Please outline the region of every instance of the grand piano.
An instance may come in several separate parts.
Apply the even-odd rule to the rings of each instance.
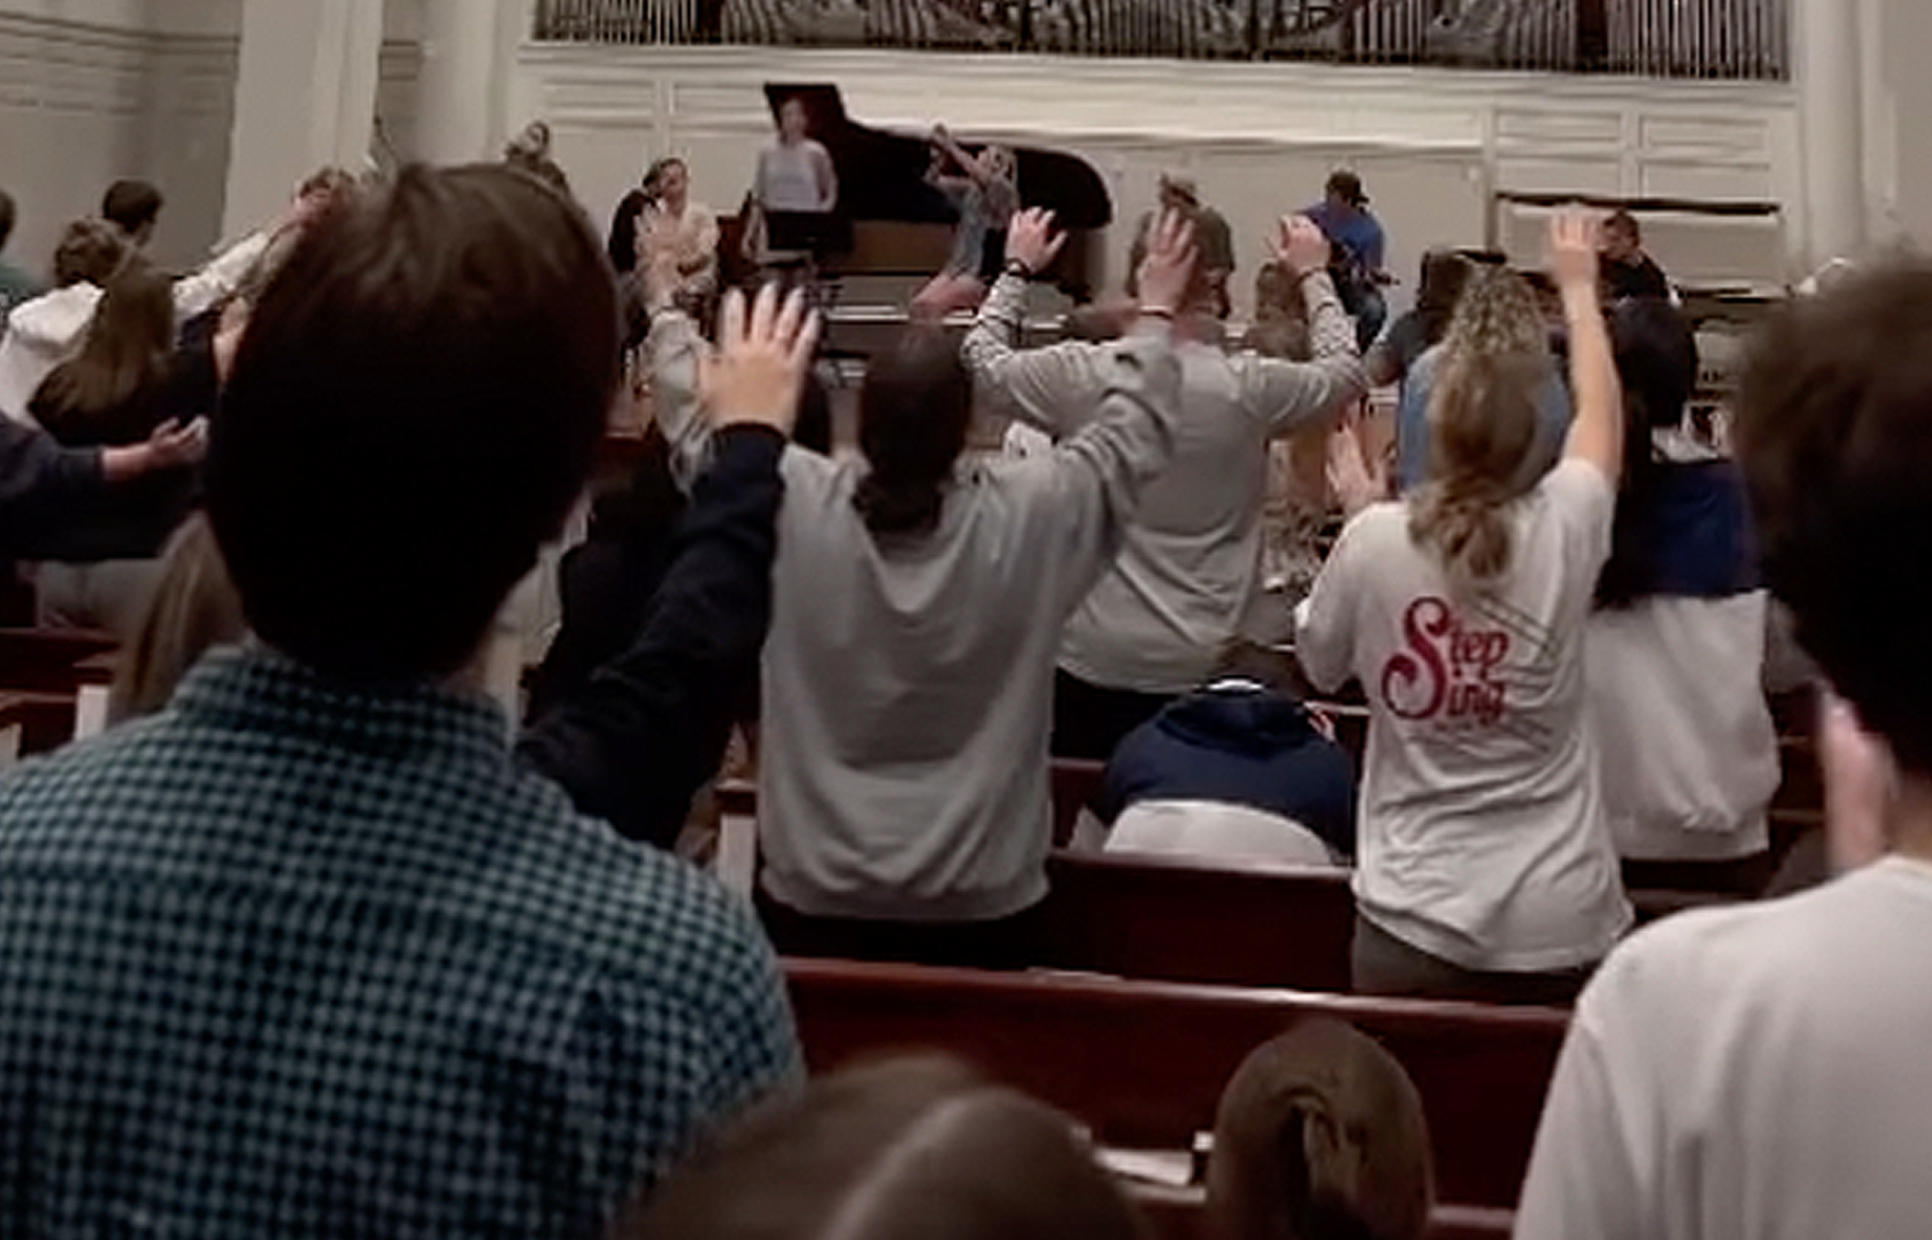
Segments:
[[[811,120],[811,135],[828,149],[838,173],[840,190],[835,237],[820,258],[821,275],[836,280],[859,276],[903,277],[909,283],[937,273],[948,256],[956,218],[945,198],[923,180],[931,159],[927,133],[879,129],[852,120],[836,85],[774,82],[763,88],[775,120],[779,104],[788,97],[803,100]],[[1016,146],[1019,191],[1025,206],[1050,208],[1071,237],[1046,277],[1076,302],[1089,300],[1105,281],[1104,234],[1114,215],[1104,178],[1080,157],[1049,149]],[[738,248],[728,236],[724,253],[735,254]]]

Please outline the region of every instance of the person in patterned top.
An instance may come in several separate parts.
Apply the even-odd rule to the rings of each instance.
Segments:
[[[513,758],[507,720],[476,687],[476,653],[501,602],[561,523],[585,480],[617,379],[616,302],[599,244],[568,200],[513,169],[405,170],[393,187],[332,214],[301,241],[260,298],[236,359],[206,463],[208,514],[256,638],[206,658],[163,712],[24,768],[0,784],[0,1233],[26,1237],[596,1237],[713,1123],[797,1079],[800,1056],[777,965],[747,906],[696,871],[575,811],[540,754]],[[781,315],[768,294],[749,322],[734,300],[706,391],[726,482],[694,497],[692,525],[654,620],[596,690],[622,702],[566,708],[558,725],[629,744],[629,784],[692,787],[705,773],[676,713],[701,700],[718,658],[758,644],[764,622],[716,626],[704,608],[726,600],[755,616],[768,585],[779,454],[813,331],[795,302]]]

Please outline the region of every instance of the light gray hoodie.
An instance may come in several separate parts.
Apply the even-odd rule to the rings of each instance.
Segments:
[[[1058,665],[1091,684],[1152,694],[1180,694],[1196,688],[1211,675],[1250,607],[1261,574],[1261,514],[1266,495],[1267,443],[1329,420],[1368,390],[1357,354],[1353,327],[1325,273],[1302,281],[1316,357],[1304,365],[1194,342],[1179,345],[1184,415],[1171,467],[1146,490],[1117,561],[1068,623]],[[1021,322],[1025,282],[1008,275],[996,283],[967,339],[964,353],[982,393],[1004,400],[1003,409],[1059,439],[1075,433],[1093,419],[1104,378],[1105,346],[1074,342],[1025,352],[1013,348]]]
[[[851,502],[869,466],[790,449],[785,456],[772,625],[764,653],[759,808],[764,887],[775,899],[810,915],[929,921],[994,919],[1020,911],[1044,897],[1051,832],[1048,747],[1054,659],[1064,621],[1107,567],[1142,486],[1167,463],[1177,428],[1180,370],[1165,327],[1152,322],[1144,332],[1095,352],[1094,417],[1047,456],[1021,462],[961,462],[936,530],[923,536],[874,537]],[[681,315],[660,316],[650,342],[659,423],[682,457],[705,435],[688,383],[695,332]]]

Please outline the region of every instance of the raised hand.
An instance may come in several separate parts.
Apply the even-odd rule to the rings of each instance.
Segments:
[[[1278,223],[1275,236],[1267,239],[1272,258],[1292,275],[1298,277],[1329,268],[1332,257],[1332,246],[1327,236],[1314,221],[1303,215],[1282,216]]]
[[[1150,228],[1148,251],[1137,275],[1142,309],[1173,315],[1185,309],[1198,258],[1193,223],[1177,212],[1165,210]]]
[[[1009,225],[1006,242],[1006,259],[1021,263],[1029,274],[1038,274],[1056,258],[1065,242],[1065,234],[1056,230],[1054,213],[1045,209],[1032,208],[1016,213]]]
[[[1360,438],[1361,420],[1358,413],[1348,417],[1330,433],[1327,443],[1325,472],[1329,486],[1342,506],[1345,517],[1351,519],[1362,510],[1388,497],[1386,468],[1370,466],[1364,455]]]
[[[726,293],[722,304],[718,345],[701,365],[700,394],[713,426],[763,425],[789,435],[795,422],[803,379],[815,353],[820,326],[819,314],[806,309],[803,289],[794,289],[781,305],[777,285],[767,283],[748,310],[743,293],[735,289]]]
[[[1548,242],[1548,263],[1551,276],[1559,287],[1586,285],[1594,289],[1599,279],[1600,265],[1599,255],[1601,226],[1596,214],[1581,207],[1571,207],[1558,212],[1551,218]]]

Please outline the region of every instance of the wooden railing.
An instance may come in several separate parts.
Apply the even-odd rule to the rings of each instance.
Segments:
[[[1035,52],[1107,56],[1317,60],[1355,64],[1425,64],[1718,79],[1786,80],[1790,71],[1790,0],[539,0],[534,34],[539,40],[631,44],[727,43]]]

